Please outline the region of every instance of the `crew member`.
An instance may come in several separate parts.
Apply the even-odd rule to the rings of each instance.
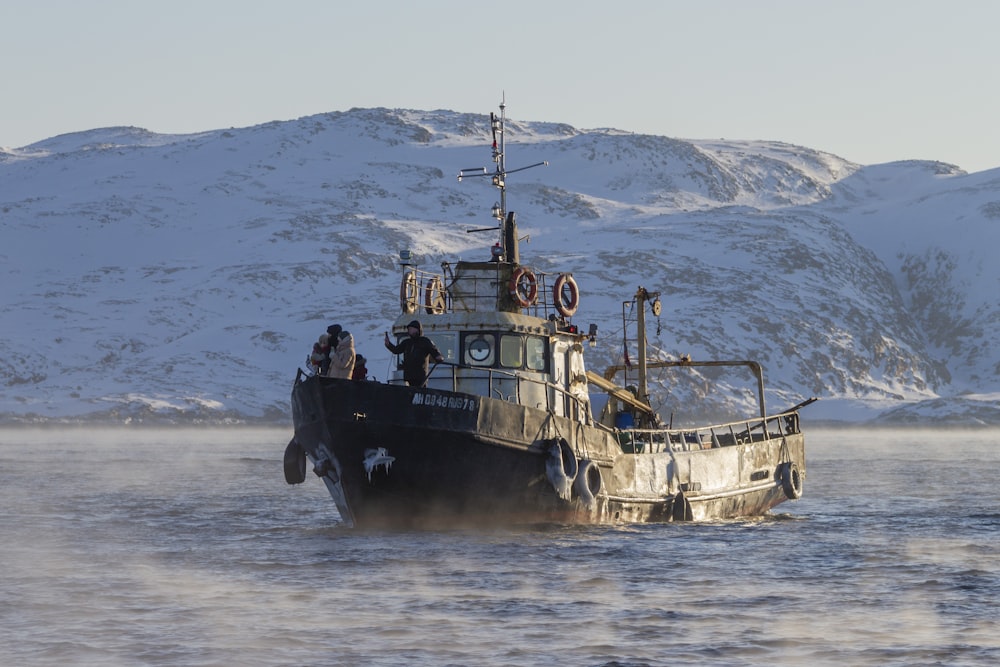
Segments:
[[[391,343],[388,332],[385,332],[384,345],[391,353],[403,355],[403,369],[404,381],[410,386],[424,386],[428,373],[428,361],[431,357],[437,362],[444,361],[443,355],[430,339],[422,335],[422,324],[417,320],[413,320],[407,326],[408,338],[403,339],[397,346]]]

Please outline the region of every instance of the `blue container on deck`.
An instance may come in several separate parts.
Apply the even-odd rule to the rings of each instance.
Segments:
[[[627,453],[641,453],[643,449],[643,441],[635,442],[633,438],[633,433],[629,432],[617,434],[618,440],[623,451]],[[634,416],[631,412],[621,411],[615,415],[615,425],[617,429],[625,430],[633,428],[635,424]]]
[[[616,414],[615,421],[615,427],[619,429],[629,429],[634,427],[634,417],[632,413],[624,411],[621,411]]]

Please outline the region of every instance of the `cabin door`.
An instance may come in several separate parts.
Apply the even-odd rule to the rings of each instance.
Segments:
[[[566,351],[566,372],[568,377],[567,388],[568,392],[566,410],[572,419],[589,423],[589,396],[586,381],[585,366],[582,351],[579,344],[575,344]]]
[[[554,387],[564,388],[568,386],[568,356],[570,349],[566,342],[558,341],[553,343],[551,359],[552,367],[551,383],[556,386],[549,388],[549,404],[556,416],[566,416],[567,412],[565,391],[559,391]]]

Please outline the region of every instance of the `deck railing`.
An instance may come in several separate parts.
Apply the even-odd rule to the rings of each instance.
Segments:
[[[673,451],[691,451],[744,444],[752,442],[781,438],[785,436],[799,433],[799,416],[795,410],[762,418],[756,417],[751,419],[734,422],[690,428],[666,429],[615,429],[620,443],[625,451],[635,453]]]
[[[482,275],[483,271],[464,271],[457,276],[446,262],[441,272],[429,271],[410,266],[404,272],[400,288],[400,306],[405,313],[435,315],[449,313],[485,312],[509,310],[508,306],[515,303],[510,296],[507,283],[510,279],[509,266],[497,264],[495,275]],[[553,290],[559,277],[541,272],[532,272],[535,282],[535,299],[528,305],[518,305],[513,308],[524,314],[546,319],[551,315],[559,315]]]
[[[469,391],[480,385],[488,390],[489,397],[548,411],[561,416],[570,416],[590,425],[594,423],[588,399],[584,400],[564,387],[540,377],[531,377],[519,372],[454,363],[442,362],[431,367],[425,386],[432,389],[468,393],[475,395],[488,395],[481,391]],[[403,385],[402,379],[389,379],[388,384]]]

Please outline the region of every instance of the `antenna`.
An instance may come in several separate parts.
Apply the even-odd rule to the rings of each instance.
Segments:
[[[490,113],[490,126],[492,138],[492,159],[496,166],[492,176],[492,184],[500,190],[500,200],[492,206],[491,214],[498,222],[500,237],[498,244],[501,248],[502,260],[512,263],[518,263],[518,242],[514,214],[507,211],[506,196],[506,179],[507,175],[539,166],[548,166],[547,160],[508,171],[505,162],[505,130],[506,116],[505,91],[502,91],[502,100],[499,106],[500,114]],[[464,178],[482,177],[490,175],[486,167],[461,169],[458,175],[459,183]],[[493,231],[495,227],[466,230],[469,233],[485,231]]]

